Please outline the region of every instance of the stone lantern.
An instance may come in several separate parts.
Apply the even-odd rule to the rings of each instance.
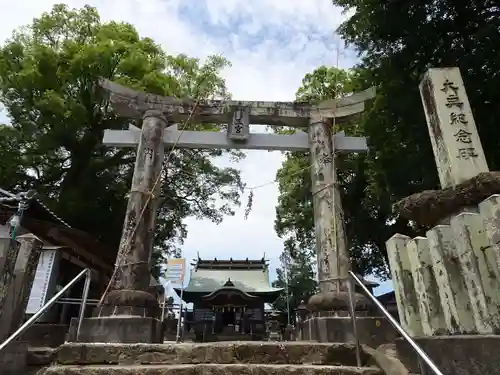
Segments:
[[[301,323],[306,320],[309,310],[308,311],[307,305],[304,300],[301,300],[300,304],[299,305],[296,309],[296,311],[299,317],[299,322]]]

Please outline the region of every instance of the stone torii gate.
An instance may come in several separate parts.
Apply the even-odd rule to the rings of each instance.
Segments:
[[[106,80],[101,80],[101,87],[108,92],[114,110],[120,116],[130,118],[143,118],[142,130],[132,126],[127,130],[105,130],[103,145],[118,147],[138,147],[132,184],[116,266],[116,276],[111,283],[96,317],[84,319],[78,341],[95,342],[160,342],[157,314],[158,304],[154,297],[147,292],[150,280],[150,259],[155,222],[159,184],[155,183],[161,173],[165,147],[220,149],[240,149],[309,151],[311,156],[311,172],[315,220],[316,246],[321,294],[310,302],[316,301],[313,310],[334,309],[338,295],[344,293],[343,280],[347,280],[350,267],[339,192],[335,183],[335,152],[363,152],[368,149],[365,137],[348,137],[341,133],[331,134],[331,122],[334,117],[337,123],[345,122],[363,111],[365,101],[374,97],[375,90],[371,89],[337,100],[315,106],[307,103],[288,102],[234,101],[206,101],[182,100],[138,92]],[[227,132],[178,131],[176,124],[189,120],[193,123],[228,123]],[[301,128],[305,132],[298,132],[292,135],[260,134],[250,134],[250,124],[260,124]]]

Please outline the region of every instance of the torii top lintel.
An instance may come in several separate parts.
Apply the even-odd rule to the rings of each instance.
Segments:
[[[330,100],[316,105],[300,102],[275,102],[253,101],[224,101],[214,100],[200,101],[196,107],[192,118],[192,122],[205,123],[228,123],[228,116],[234,108],[241,107],[250,108],[249,119],[251,124],[274,125],[296,127],[308,127],[311,115],[319,115],[325,118],[335,118],[337,123],[345,122],[352,116],[364,111],[364,102],[375,97],[375,90],[373,87],[364,91],[336,100]],[[195,101],[190,99],[179,99],[140,92],[115,83],[105,79],[100,79],[100,86],[109,93],[110,99],[114,109],[120,116],[131,118],[139,118],[148,110],[160,110],[170,122],[178,123],[186,120],[195,106]]]

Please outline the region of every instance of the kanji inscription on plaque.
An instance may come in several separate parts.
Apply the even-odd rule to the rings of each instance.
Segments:
[[[232,113],[232,117],[231,121],[228,125],[228,138],[232,140],[240,141],[244,141],[248,139],[250,134],[249,112],[250,112],[249,108],[245,107],[234,108],[236,109]]]

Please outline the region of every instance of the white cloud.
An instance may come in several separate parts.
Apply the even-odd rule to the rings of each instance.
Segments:
[[[251,1],[221,0],[193,0],[189,1],[173,0],[96,0],[92,1],[66,0],[68,6],[81,7],[87,3],[98,8],[103,20],[112,20],[129,22],[137,28],[141,35],[151,37],[170,54],[184,53],[188,55],[203,58],[211,54],[222,54],[233,63],[224,73],[230,91],[235,99],[246,100],[292,100],[305,74],[322,64],[335,65],[337,61],[337,50],[343,46],[334,32],[345,16],[331,5],[331,0],[255,0]],[[185,255],[189,260],[199,251],[202,257],[225,257],[260,258],[265,252],[272,262],[272,268],[277,267],[277,258],[282,249],[282,244],[273,231],[277,193],[276,185],[270,185],[255,191],[254,207],[247,221],[243,218],[245,201],[234,217],[227,218],[220,226],[204,221],[188,220],[189,235],[185,245]],[[0,0],[2,15],[0,25],[0,40],[5,40],[15,28],[30,23],[33,18],[50,9],[55,2],[47,0]],[[238,165],[245,181],[250,186],[259,185],[273,180],[283,158],[280,153],[262,151],[249,153],[248,157]],[[341,51],[339,62],[341,67],[351,67],[354,61],[351,52]]]

